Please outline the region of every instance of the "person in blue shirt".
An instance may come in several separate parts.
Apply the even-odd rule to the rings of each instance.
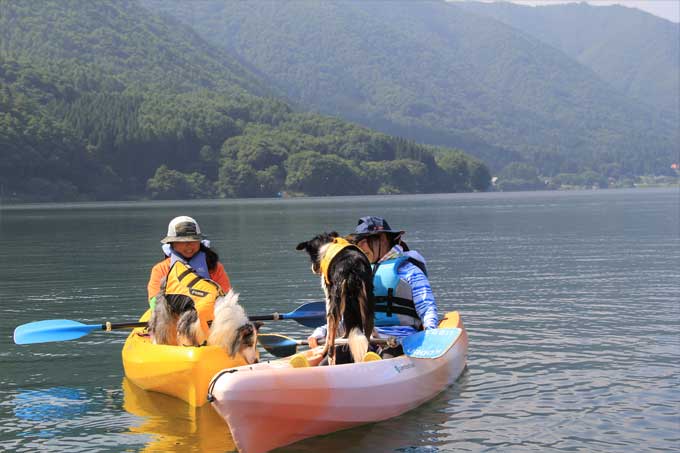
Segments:
[[[373,216],[360,217],[354,232],[348,236],[348,240],[358,246],[365,252],[373,266],[374,279],[375,317],[375,336],[381,338],[392,336],[398,338],[412,334],[420,330],[437,328],[438,322],[437,307],[427,275],[425,259],[418,252],[410,250],[401,239],[405,231],[392,229],[384,218]],[[311,347],[315,346],[319,338],[325,338],[326,334],[325,325],[316,329],[308,339]],[[382,352],[383,358],[402,354],[400,346]]]

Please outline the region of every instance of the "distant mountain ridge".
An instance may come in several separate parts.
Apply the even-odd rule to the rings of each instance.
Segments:
[[[504,2],[485,3],[470,1],[454,3],[463,9],[491,17],[529,34],[563,51],[594,71],[603,79],[627,95],[656,107],[666,109],[677,116],[680,108],[680,25],[639,10],[618,5],[590,5],[586,3],[561,4],[533,7]]]
[[[393,2],[358,2],[198,1],[190,3],[143,0],[144,6],[168,13],[186,22],[189,16],[197,33],[256,68],[261,75],[298,104],[426,143],[452,145],[482,157],[496,170],[519,157],[535,165],[544,175],[593,169],[600,171],[611,163],[634,175],[668,171],[679,136],[668,116],[633,100],[607,84],[591,70],[559,50],[498,21],[442,1]]]

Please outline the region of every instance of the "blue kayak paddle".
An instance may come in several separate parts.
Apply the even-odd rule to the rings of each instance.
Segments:
[[[387,339],[370,339],[371,343],[378,344],[386,344],[391,347],[397,343],[401,343],[405,355],[414,358],[427,358],[432,359],[440,357],[450,349],[463,332],[461,328],[443,328],[441,329],[431,329],[415,333],[406,337],[398,338],[391,337]],[[306,340],[298,340],[279,334],[259,334],[258,341],[265,350],[277,357],[287,357],[297,353],[298,346],[309,344]],[[343,344],[343,339],[337,339],[336,344]]]
[[[76,321],[61,319],[55,320],[47,320],[28,323],[18,326],[14,331],[14,340],[15,344],[29,344],[70,340],[79,338],[88,334],[93,331],[98,330],[110,331],[110,330],[141,327],[146,327],[147,322],[138,322],[114,324],[107,322],[103,324],[87,325]]]
[[[18,326],[14,331],[14,344],[27,344],[62,341],[77,339],[97,330],[111,331],[111,330],[146,327],[148,323],[142,322],[112,323],[108,322],[101,324],[85,324],[71,320],[59,319],[32,322]],[[303,304],[294,311],[287,313],[275,313],[268,315],[258,315],[250,317],[250,321],[283,320],[287,319],[294,320],[307,327],[315,328],[324,324],[326,319],[324,300]]]
[[[317,301],[304,304],[293,311],[288,313],[275,313],[268,315],[258,315],[248,317],[252,321],[283,320],[289,319],[297,321],[298,323],[311,328],[315,328],[325,324],[326,322],[326,306],[325,301]]]

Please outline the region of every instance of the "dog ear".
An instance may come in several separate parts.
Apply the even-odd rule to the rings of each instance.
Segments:
[[[335,231],[333,231],[329,233],[329,236],[336,238],[339,237],[339,233]]]
[[[300,251],[301,250],[305,250],[307,246],[308,242],[309,241],[307,241],[299,243],[296,247],[296,250]]]
[[[233,358],[243,344],[243,340],[249,336],[253,334],[254,326],[250,323],[248,323],[243,325],[237,329],[236,334],[230,348],[229,355]]]
[[[264,325],[264,323],[260,321],[256,321],[252,323],[254,324],[255,330],[259,332],[260,328]]]

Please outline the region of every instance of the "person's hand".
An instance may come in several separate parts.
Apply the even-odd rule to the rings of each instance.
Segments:
[[[307,357],[309,365],[312,366],[318,366],[320,362],[324,359],[324,355],[322,355],[319,350],[318,353],[308,355]]]
[[[318,340],[316,337],[312,336],[309,336],[307,340],[308,344],[311,349],[318,347]]]

